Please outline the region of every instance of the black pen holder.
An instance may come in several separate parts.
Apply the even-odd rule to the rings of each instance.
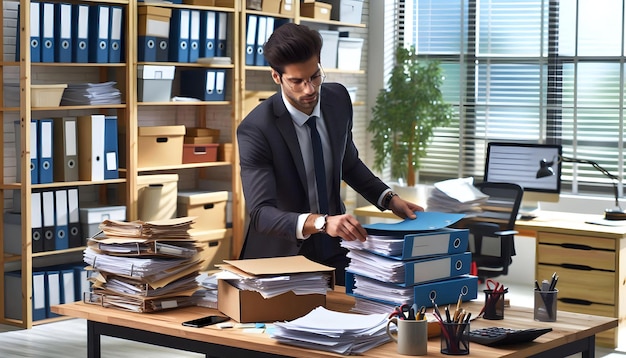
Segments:
[[[469,323],[444,322],[442,326],[441,339],[441,346],[440,353],[447,355],[469,355],[469,340],[470,324]]]
[[[490,290],[484,290],[485,296],[485,300],[483,312],[483,318],[490,320],[500,320],[504,318],[505,299],[505,295],[508,291],[508,289],[498,291]]]
[[[556,290],[550,291],[544,291],[534,290],[534,320],[539,321],[548,322],[552,322],[556,321],[557,316],[557,312],[558,290],[554,289]]]

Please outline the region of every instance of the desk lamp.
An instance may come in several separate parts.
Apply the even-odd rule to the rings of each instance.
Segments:
[[[605,220],[626,220],[626,213],[620,206],[618,198],[618,190],[616,182],[620,179],[616,176],[610,173],[596,162],[588,160],[559,156],[559,162],[569,162],[585,164],[589,164],[612,180],[613,188],[614,186],[615,204],[615,209],[605,209]],[[536,174],[536,178],[541,178],[554,175],[554,171],[552,167],[555,163],[554,159],[549,162],[545,159],[540,160],[540,167]]]

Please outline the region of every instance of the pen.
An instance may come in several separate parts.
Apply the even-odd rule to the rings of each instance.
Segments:
[[[451,322],[451,318],[449,310],[449,305],[445,307],[445,311],[446,319],[447,322]]]
[[[556,285],[558,280],[558,275],[556,276],[554,276],[551,282],[549,289],[549,291],[554,291]]]
[[[535,289],[535,290],[540,291],[541,291],[541,289],[539,285],[537,280],[534,281]]]

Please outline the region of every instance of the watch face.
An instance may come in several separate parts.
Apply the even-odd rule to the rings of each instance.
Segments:
[[[325,225],[325,221],[326,221],[324,216],[322,216],[315,219],[314,224],[315,229],[320,230],[322,230],[323,229]]]

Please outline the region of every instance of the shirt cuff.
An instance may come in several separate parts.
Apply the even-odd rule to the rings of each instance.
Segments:
[[[382,202],[387,193],[393,191],[390,188],[386,190],[382,192],[382,193],[379,197],[377,202],[378,206],[379,207],[383,207]]]
[[[311,214],[312,213],[308,213],[304,214],[300,214],[298,217],[296,229],[296,238],[299,240],[303,240],[307,239],[311,236],[310,235],[306,236],[303,235],[303,230],[305,223],[307,219]]]

